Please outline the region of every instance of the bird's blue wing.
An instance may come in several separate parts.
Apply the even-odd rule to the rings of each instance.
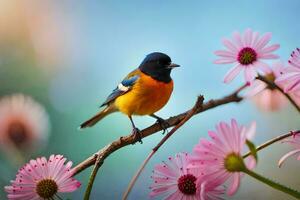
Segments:
[[[136,82],[140,76],[139,75],[135,75],[126,78],[117,86],[107,98],[106,100],[100,107],[104,106],[108,104],[114,100],[118,97],[126,93],[131,90],[132,87]]]

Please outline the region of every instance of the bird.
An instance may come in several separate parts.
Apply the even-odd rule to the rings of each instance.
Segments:
[[[167,125],[165,120],[155,114],[158,111],[166,105],[169,100],[172,93],[174,84],[171,75],[171,71],[175,68],[179,67],[180,65],[173,63],[168,55],[160,52],[154,52],[147,55],[138,67],[127,75],[111,93],[100,107],[105,107],[95,115],[80,125],[79,129],[83,129],[89,127],[91,127],[108,115],[115,112],[120,112],[126,115],[130,120],[132,127],[132,132],[135,136],[136,140],[142,143],[140,131],[136,126],[133,120],[133,115],[138,115],[143,116],[148,115],[156,119],[164,130]]]

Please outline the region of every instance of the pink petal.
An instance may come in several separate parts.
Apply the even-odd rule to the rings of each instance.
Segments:
[[[300,57],[292,57],[291,59],[290,57],[289,63],[293,64],[295,67],[299,68],[300,66]]]
[[[221,138],[222,136],[223,147],[226,152],[231,151],[232,151],[231,141],[230,134],[229,126],[228,124],[224,122],[220,122],[216,127],[217,130],[220,135]]]
[[[242,66],[238,64],[238,65],[234,67],[228,71],[224,78],[224,83],[228,83],[232,81],[240,72],[242,68]]]
[[[300,68],[300,64],[298,64],[294,61],[291,61],[290,59],[289,64],[289,65],[298,69]]]
[[[206,200],[206,191],[205,190],[206,182],[202,182],[204,183],[201,183],[200,188],[200,200]]]
[[[228,64],[236,62],[236,59],[234,58],[222,58],[215,60],[214,63],[217,64]]]
[[[253,37],[251,45],[251,47],[255,47],[255,46],[259,40],[259,33],[258,32],[254,32],[252,37]]]
[[[165,200],[178,200],[183,198],[183,194],[178,190],[176,192],[172,193],[165,198]]]
[[[257,75],[256,71],[255,71],[253,66],[247,66],[245,70],[244,71],[244,76],[247,83],[252,83],[256,76]]]
[[[171,184],[175,183],[175,184],[177,183],[177,179],[175,178],[165,177],[153,175],[151,178],[152,178],[155,184]]]
[[[290,78],[297,77],[298,77],[298,76],[300,73],[296,71],[291,71],[284,73],[281,75],[275,80],[280,81],[290,80]]]
[[[235,194],[239,187],[240,183],[240,173],[234,173],[232,176],[232,180],[229,190],[227,192],[228,195],[231,196]]]
[[[155,172],[157,172],[169,177],[176,177],[178,175],[176,171],[169,167],[168,168],[166,164],[159,164],[154,167]]]
[[[26,194],[8,194],[7,196],[9,200],[31,200],[35,198],[36,198],[36,197],[35,193],[28,193]]]
[[[280,76],[284,71],[285,68],[283,63],[281,61],[277,61],[279,62],[276,62],[272,64],[273,68],[273,73],[274,73],[276,78]]]
[[[292,91],[296,91],[300,84],[300,75],[299,77],[300,73],[299,75],[295,75],[288,78],[290,79],[288,81],[283,83],[284,88],[284,92],[286,93]],[[279,80],[281,79],[277,80],[277,83]]]
[[[232,52],[231,52],[224,50],[219,50],[214,52],[215,54],[215,55],[223,57],[235,58],[237,56]]]
[[[296,150],[291,151],[286,154],[282,157],[281,158],[278,163],[278,166],[281,167],[284,162],[287,158],[300,152],[300,149],[296,149]]]
[[[247,129],[246,127],[246,131],[245,134],[247,135],[245,135],[248,140],[249,140],[253,139],[256,131],[256,123],[254,120],[253,123],[252,121],[250,125]]]
[[[265,33],[260,39],[255,46],[255,49],[259,50],[258,51],[262,49],[262,48],[266,46],[266,45],[270,40],[272,36],[272,33],[268,32],[269,33]]]
[[[267,86],[265,83],[259,80],[255,80],[251,86],[252,87],[248,89],[250,90],[246,93],[246,97],[249,98],[250,98],[256,95],[264,90]]]
[[[177,185],[170,185],[172,186],[166,185],[162,185],[161,187],[153,188],[152,187],[152,192],[150,194],[151,198],[152,197],[168,192],[166,191],[173,191],[171,190],[175,191],[177,187]]]
[[[297,92],[299,92],[300,90],[300,78],[299,76],[299,80],[293,84],[294,85],[289,88],[288,89],[288,90],[294,92],[292,93]]]
[[[234,32],[233,35],[233,37],[238,47],[240,48],[244,47],[241,37],[241,36],[239,32]]]
[[[265,75],[268,74],[272,73],[272,71],[269,66],[269,65],[261,61],[257,61],[254,63],[254,67],[255,67],[261,70]]]
[[[247,168],[251,170],[252,169],[256,166],[256,160],[255,159],[252,155],[246,158],[246,164]]]
[[[252,34],[253,34],[252,30],[248,28],[248,30],[247,28],[244,34],[244,45],[247,46],[251,46],[252,38]]]
[[[274,54],[270,54],[266,53],[267,54],[259,54],[258,58],[265,59],[278,59],[279,57],[279,56]]]
[[[59,192],[72,192],[78,189],[81,185],[81,183],[79,181],[75,180],[71,181],[68,185],[64,185],[59,188]]]
[[[274,44],[272,45],[271,45],[262,49],[259,53],[264,54],[272,52],[280,48],[280,45],[278,44]]]
[[[225,38],[222,40],[222,41],[225,47],[226,47],[232,52],[236,54],[237,53],[239,49],[229,40]]]
[[[217,170],[217,171],[210,173],[205,177],[208,181],[209,179],[209,183],[212,184],[216,185],[220,185],[226,182],[232,175],[231,173],[227,173],[225,170]]]

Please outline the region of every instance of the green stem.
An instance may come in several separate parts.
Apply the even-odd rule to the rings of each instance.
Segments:
[[[300,192],[285,186],[275,182],[256,173],[255,172],[248,169],[244,169],[243,172],[254,178],[259,181],[266,184],[275,189],[281,191],[294,197],[298,199],[300,199]]]
[[[95,155],[96,159],[95,164],[89,179],[88,185],[85,192],[84,196],[84,200],[89,200],[90,198],[91,191],[93,187],[93,184],[95,180],[97,173],[103,161],[101,156],[100,158],[100,152],[99,152]]]

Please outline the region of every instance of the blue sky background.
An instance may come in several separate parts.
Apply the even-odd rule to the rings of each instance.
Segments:
[[[50,114],[52,125],[52,131],[49,144],[40,152],[36,152],[32,157],[54,153],[64,154],[76,164],[110,142],[131,132],[129,119],[121,114],[113,114],[93,128],[79,132],[77,130],[78,125],[97,111],[98,107],[110,92],[125,75],[137,66],[148,53],[155,51],[161,51],[171,56],[173,62],[180,64],[182,67],[173,71],[172,76],[175,82],[175,88],[170,101],[158,114],[165,118],[182,112],[190,108],[199,94],[204,95],[206,100],[222,97],[239,87],[244,81],[241,75],[227,86],[222,82],[224,75],[231,66],[216,65],[211,62],[215,59],[214,51],[223,48],[221,41],[222,37],[229,37],[234,30],[243,31],[248,27],[259,32],[273,32],[271,43],[281,43],[281,48],[276,52],[285,63],[293,49],[299,46],[300,41],[299,37],[300,29],[298,25],[300,1],[258,0],[246,1],[219,1],[215,0],[205,1],[95,1],[53,1],[47,0],[48,15],[60,20],[61,31],[60,40],[65,52],[63,61],[52,66],[57,71],[50,73],[38,68],[30,62],[12,67],[8,65],[0,65],[4,73],[0,74],[3,83],[0,87],[0,95],[21,92],[31,95],[43,103]],[[219,121],[235,118],[242,124],[250,124],[253,120],[257,121],[257,134],[254,142],[258,144],[283,132],[299,128],[299,117],[291,105],[278,112],[272,113],[262,113],[248,100],[237,105],[232,104],[217,108],[196,116],[177,132],[159,151],[150,162],[135,186],[129,199],[148,199],[151,172],[154,165],[181,151],[189,152],[201,137],[207,137],[207,130],[212,130]],[[92,199],[119,199],[134,173],[149,152],[163,137],[159,133],[145,139],[143,145],[138,144],[124,148],[109,157],[99,171],[92,194]],[[299,189],[300,181],[297,176],[300,164],[290,160],[282,170],[276,167],[277,160],[289,149],[282,145],[275,145],[274,147],[259,154],[258,171]],[[267,187],[246,176],[242,182],[240,190],[232,199],[290,199],[283,194]],[[68,196],[72,199],[82,199],[90,169],[77,176],[84,183],[80,190]],[[137,117],[136,122],[139,128],[144,128],[153,123],[153,119],[146,117]],[[13,178],[14,172],[5,165],[8,175],[3,175],[5,181]],[[21,72],[25,79],[17,79]],[[36,85],[42,85],[37,90]]]

